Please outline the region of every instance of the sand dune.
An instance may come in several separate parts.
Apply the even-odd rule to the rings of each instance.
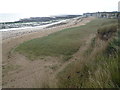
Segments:
[[[77,19],[71,20],[65,24],[55,26],[50,28],[38,29],[35,28],[31,30],[29,29],[24,30],[20,30],[12,31],[2,32],[3,36],[2,45],[2,51],[3,67],[6,66],[13,66],[13,65],[15,66],[10,68],[16,68],[20,66],[18,65],[23,66],[17,70],[16,69],[12,71],[7,71],[7,73],[4,73],[3,76],[3,87],[7,87],[5,88],[12,87],[24,87],[24,88],[28,87],[28,88],[33,87],[35,86],[31,86],[36,83],[42,83],[41,85],[46,82],[44,82],[44,80],[45,78],[47,82],[50,79],[51,82],[53,78],[49,78],[50,76],[52,77],[54,70],[49,69],[56,65],[59,66],[62,64],[57,60],[55,60],[59,58],[54,57],[56,58],[47,57],[45,61],[43,60],[38,61],[38,60],[31,62],[24,56],[18,55],[20,54],[13,55],[11,50],[14,50],[15,47],[21,43],[25,41],[49,35],[49,34],[62,30],[66,28],[74,27],[82,25],[84,25],[94,19],[93,17],[91,17],[87,18]],[[38,86],[36,87],[40,87],[42,86]],[[40,81],[37,80],[39,79]],[[32,81],[35,80],[37,81]],[[49,76],[48,78],[48,74]],[[48,82],[46,83],[50,83]]]

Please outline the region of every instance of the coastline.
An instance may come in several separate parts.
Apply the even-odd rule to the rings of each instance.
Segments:
[[[83,23],[87,23],[88,19],[87,21],[88,18],[84,18],[78,17],[80,18],[76,18],[68,20],[63,20],[59,22],[56,22],[54,23],[41,26],[31,27],[22,28],[14,29],[16,28],[8,30],[6,29],[4,30],[3,28],[3,32],[2,29],[0,32],[2,32],[2,36],[2,40],[10,39],[11,38],[15,38],[21,36],[30,34],[38,32],[38,33],[42,33],[41,32],[45,31],[45,32],[49,30],[50,31],[51,30],[52,31],[56,31],[58,29],[59,30],[67,28],[74,27],[81,25],[86,25]]]
[[[61,20],[61,21],[49,24],[39,26],[33,27],[29,27],[17,28],[5,29],[1,29],[0,31],[2,34],[2,40],[8,39],[14,37],[23,35],[30,34],[34,32],[40,32],[45,30],[45,31],[56,28],[58,27],[58,30],[60,26],[61,27],[70,26],[74,23],[73,22],[71,23],[69,22],[74,21],[78,20],[75,18],[73,19]],[[83,18],[79,17],[80,20]]]

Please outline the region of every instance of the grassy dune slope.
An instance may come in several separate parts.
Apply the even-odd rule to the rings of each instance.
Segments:
[[[56,79],[57,77],[58,82],[57,84],[59,88],[113,88],[120,87],[120,75],[119,71],[120,69],[118,65],[120,58],[118,54],[120,53],[120,31],[118,31],[118,36],[117,33],[117,20],[113,19],[96,19],[86,25],[82,26],[65,29],[61,31],[51,34],[42,38],[39,38],[28,41],[21,44],[14,50],[26,56],[30,59],[35,60],[41,57],[49,56],[62,57],[63,60],[69,60],[75,52],[76,53],[80,48],[80,47],[83,43],[83,39],[87,37],[92,33],[96,33],[96,36],[92,39],[91,43],[83,54],[83,56],[80,56],[74,63],[70,63],[64,70],[58,73]]]
[[[97,19],[93,21],[87,24],[87,25],[76,27],[65,29],[61,31],[54,33],[45,37],[41,38],[34,39],[23,43],[16,48],[16,52],[17,51],[27,56],[28,58],[33,60],[38,58],[42,56],[62,56],[64,60],[67,60],[72,57],[70,56],[73,54],[79,49],[81,44],[81,40],[86,37],[92,33],[96,32],[96,31],[104,22],[108,22],[108,21],[112,22],[111,20],[103,19]]]
[[[81,57],[74,63],[72,63],[66,67],[63,71],[58,74],[59,79],[58,80],[58,86],[64,88],[119,88],[120,86],[120,69],[119,65],[120,55],[120,33],[119,29],[117,32],[117,19],[115,23],[114,21],[104,22],[102,25],[98,30],[96,35],[97,36],[93,38],[89,47],[84,53],[83,56],[82,60]],[[118,31],[118,35],[117,33]]]

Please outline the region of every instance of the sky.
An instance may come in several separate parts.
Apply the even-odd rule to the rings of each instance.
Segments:
[[[0,22],[5,21],[13,21],[21,19],[19,18],[35,17],[50,16],[59,15],[76,14],[82,14],[87,12],[91,12],[106,11],[117,11],[118,9],[118,3],[120,0],[0,0]]]

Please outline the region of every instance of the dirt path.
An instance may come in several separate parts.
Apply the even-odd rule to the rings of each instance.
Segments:
[[[17,53],[15,54],[13,54],[11,50],[15,48],[16,46],[25,41],[30,40],[34,38],[36,38],[46,36],[51,33],[56,32],[63,29],[64,28],[72,27],[77,26],[83,25],[92,20],[94,18],[87,18],[81,22],[77,23],[76,25],[70,26],[63,26],[43,31],[31,33],[26,35],[18,36],[7,39],[2,42],[2,51],[3,67],[3,87],[10,88],[12,87],[17,88],[28,88],[39,87],[37,88],[46,87],[56,87],[56,84],[51,84],[51,82],[54,82],[53,78],[55,74],[62,70],[65,66],[75,60],[73,60],[73,59],[69,61],[63,65],[60,59],[56,57],[48,57],[42,58],[39,60],[31,61],[27,58],[24,56]],[[76,58],[77,57],[77,53],[76,52],[75,56],[76,54]],[[83,50],[85,49],[83,48],[82,48]],[[60,67],[62,68],[59,68]],[[48,86],[49,85],[51,86]]]

